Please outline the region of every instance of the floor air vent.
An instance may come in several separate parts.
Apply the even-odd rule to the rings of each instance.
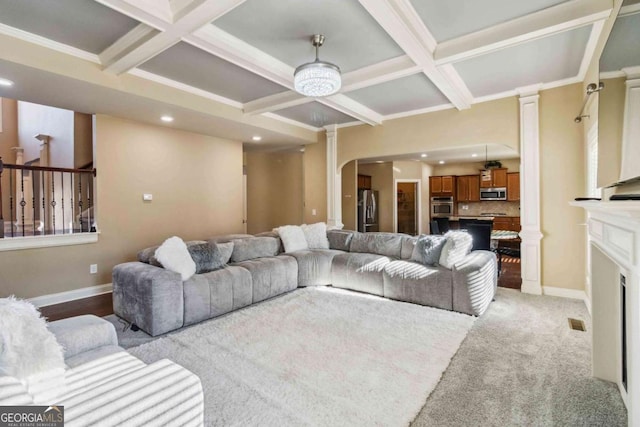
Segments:
[[[574,330],[581,331],[586,331],[586,329],[584,321],[578,319],[570,318],[568,319],[569,325],[569,327]]]

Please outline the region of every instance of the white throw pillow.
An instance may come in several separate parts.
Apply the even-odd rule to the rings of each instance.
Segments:
[[[301,227],[299,226],[287,225],[275,229],[279,235],[282,241],[284,247],[285,253],[296,252],[296,251],[307,250],[309,249],[305,235]]]
[[[439,263],[443,268],[452,269],[455,264],[463,260],[471,251],[473,240],[471,235],[465,231],[450,231],[445,234],[446,242],[442,250]]]
[[[178,237],[174,236],[162,242],[164,243],[155,251],[155,257],[162,265],[166,269],[180,274],[183,281],[185,281],[195,274],[196,270],[196,265],[191,256],[184,241]]]
[[[48,330],[45,319],[41,317],[40,313],[30,302],[11,297],[0,299],[0,376],[6,375],[20,380],[35,403],[41,405],[50,404],[56,401],[66,390],[65,365],[62,348],[56,339],[53,333]]]
[[[329,242],[327,236],[327,228],[325,223],[321,222],[309,225],[303,224],[301,227],[304,233],[305,238],[309,249],[329,249]]]

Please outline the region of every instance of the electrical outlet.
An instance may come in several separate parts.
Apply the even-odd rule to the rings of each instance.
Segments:
[[[152,201],[153,199],[153,195],[149,193],[144,193],[143,196],[143,201]]]
[[[462,210],[468,210],[469,208],[469,206],[467,205],[462,205]]]
[[[97,268],[98,268],[97,264],[91,264],[90,267],[90,274],[96,274],[97,272]]]
[[[316,216],[317,215],[317,211],[316,209],[312,209],[312,216]]]

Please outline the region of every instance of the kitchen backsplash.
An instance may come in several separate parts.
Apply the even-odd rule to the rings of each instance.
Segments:
[[[482,201],[484,202],[458,203],[458,216],[479,216],[484,213],[506,214],[506,216],[520,216],[520,202],[495,201]],[[463,210],[463,206],[468,206],[467,210]]]

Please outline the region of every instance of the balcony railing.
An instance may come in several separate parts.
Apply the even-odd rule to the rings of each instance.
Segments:
[[[74,169],[26,165],[4,164],[0,158],[0,238],[66,234],[96,231],[94,212],[94,179],[96,175],[96,169]]]

